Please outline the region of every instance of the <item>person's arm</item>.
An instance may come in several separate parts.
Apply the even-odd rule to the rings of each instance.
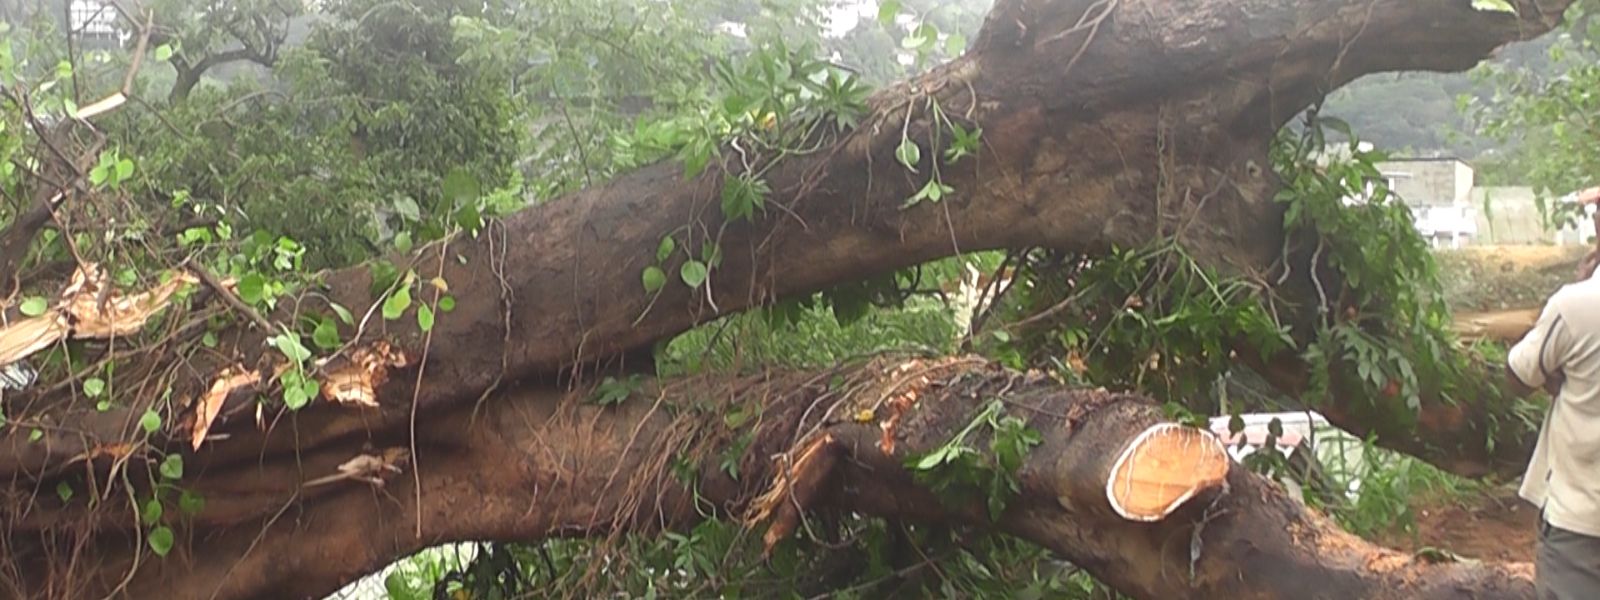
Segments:
[[[1508,378],[1511,389],[1521,395],[1531,394],[1535,389],[1544,388],[1555,396],[1564,378],[1562,369],[1570,344],[1570,339],[1555,298],[1546,304],[1534,327],[1508,353]]]

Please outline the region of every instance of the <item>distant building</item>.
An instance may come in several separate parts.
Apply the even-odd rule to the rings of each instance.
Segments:
[[[1585,218],[1581,218],[1572,226],[1563,228],[1555,233],[1555,244],[1575,243],[1593,246],[1597,242],[1596,238],[1600,233],[1600,203],[1600,187],[1595,187],[1568,194],[1557,199],[1558,204],[1577,205],[1578,209]]]
[[[1375,164],[1389,189],[1413,211],[1418,231],[1434,248],[1459,248],[1474,244],[1519,245],[1556,244],[1595,244],[1595,232],[1591,220],[1600,202],[1600,188],[1578,192],[1550,200],[1551,206],[1578,204],[1587,216],[1576,225],[1553,231],[1546,226],[1546,215],[1540,208],[1538,192],[1533,188],[1524,186],[1476,186],[1474,169],[1467,162],[1455,157],[1393,159]]]
[[[1533,245],[1551,243],[1550,232],[1545,226],[1543,216],[1538,209],[1537,193],[1533,187],[1524,186],[1491,187],[1474,187],[1471,191],[1470,205],[1477,209],[1478,241],[1484,244],[1507,245]]]
[[[69,25],[74,36],[85,48],[96,49],[106,49],[118,47],[130,32],[119,23],[119,14],[116,9],[110,2],[103,0],[70,0],[68,11],[70,19]]]
[[[1478,211],[1471,201],[1475,172],[1466,162],[1454,157],[1396,159],[1376,164],[1389,189],[1414,210],[1418,232],[1436,248],[1459,248],[1474,242],[1479,233]]]

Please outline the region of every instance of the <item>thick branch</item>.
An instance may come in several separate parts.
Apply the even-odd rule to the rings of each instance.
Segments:
[[[186,99],[207,71],[215,67],[234,62],[247,61],[269,68],[276,62],[276,45],[271,45],[265,50],[258,50],[246,44],[238,48],[207,55],[192,64],[185,59],[174,57],[171,61],[178,74],[168,96],[168,104],[175,104]]]
[[[395,377],[379,396],[392,407],[415,401],[425,409],[480,401],[497,386],[636,350],[721,315],[960,252],[1007,247],[1046,246],[1092,254],[1175,235],[1200,259],[1237,271],[1266,271],[1280,255],[1282,219],[1264,149],[1279,125],[1322,93],[1363,73],[1402,68],[1464,69],[1505,41],[1530,37],[1552,26],[1565,2],[1520,5],[1522,18],[1478,11],[1458,0],[1207,2],[1180,6],[1157,0],[1000,2],[970,53],[943,68],[876,94],[863,125],[817,154],[787,158],[767,174],[774,208],[752,223],[724,224],[719,212],[719,172],[686,181],[674,164],[658,164],[494,223],[478,236],[432,245],[414,263],[423,281],[442,276],[458,300],[456,311],[439,318],[420,389],[411,390],[412,377]],[[985,129],[980,156],[942,168],[943,180],[958,191],[942,203],[899,208],[925,181],[892,160],[902,132],[927,147],[934,137],[929,101]],[[667,234],[691,250],[714,237],[726,257],[701,290],[671,283],[657,296],[645,293],[639,278]],[[361,313],[375,302],[366,268],[330,273],[328,297]],[[240,329],[222,334],[223,356],[236,351],[253,368],[265,367],[265,331]],[[396,339],[411,356],[422,356],[423,336],[409,315],[391,323],[374,319],[362,334]],[[129,413],[52,414],[50,421],[115,432],[144,409],[135,405]],[[182,371],[175,396],[196,398],[223,367],[201,358]],[[53,452],[71,456],[115,439],[65,435]],[[11,457],[0,460],[6,473],[60,466]],[[1080,17],[1110,7],[1097,29],[1076,28]],[[249,414],[243,394],[223,414]],[[314,299],[284,312],[323,310]],[[154,369],[173,357],[152,355],[144,369]],[[22,434],[10,427],[3,434],[20,447]],[[662,267],[676,274],[681,253]]]
[[[292,453],[270,453],[235,465],[204,461],[188,484],[209,500],[180,549],[164,560],[145,559],[128,591],[133,597],[315,598],[426,545],[463,540],[523,540],[683,528],[699,519],[690,493],[669,474],[669,464],[679,455],[700,458],[699,494],[711,505],[742,513],[762,490],[780,489],[779,506],[1000,530],[1040,543],[1135,598],[1305,597],[1362,598],[1532,598],[1529,566],[1437,565],[1365,544],[1290,500],[1274,485],[1235,466],[1224,488],[1207,487],[1164,519],[1144,524],[1119,517],[1106,498],[1112,463],[1139,434],[1162,420],[1159,409],[1135,397],[1064,389],[1045,378],[1012,373],[975,360],[951,359],[932,363],[886,361],[836,372],[776,374],[756,379],[700,379],[653,386],[614,410],[580,403],[583,395],[523,389],[493,399],[475,421],[466,409],[428,416],[430,426],[416,448],[420,495],[408,470],[378,489],[353,480],[295,491],[297,483],[319,478],[362,447],[320,434],[341,428],[318,418],[290,421],[265,437],[300,437],[304,443],[298,465]],[[973,505],[952,504],[918,485],[902,465],[950,439],[993,399],[1044,435],[1017,474],[1022,490],[998,522],[991,522],[981,500]],[[129,527],[107,518],[88,555],[104,561],[90,587],[115,585],[136,542],[114,534]],[[759,407],[754,439],[741,462],[742,480],[730,480],[718,466],[734,435],[723,422],[726,409]],[[371,420],[367,436],[376,449],[402,443],[401,421]],[[790,487],[774,486],[777,465],[791,465]],[[35,516],[14,522],[15,535],[38,527]],[[705,410],[666,410],[694,407],[705,398],[726,398]],[[842,460],[805,460],[807,447]],[[980,429],[968,445],[987,448],[986,434]],[[853,416],[863,409],[875,416],[864,424]],[[231,441],[263,448],[261,438]],[[770,460],[779,451],[796,460]],[[831,381],[847,381],[841,394]]]

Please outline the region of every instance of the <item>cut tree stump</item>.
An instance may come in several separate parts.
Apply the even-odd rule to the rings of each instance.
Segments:
[[[1157,521],[1166,517],[1179,507],[1198,495],[1224,487],[1231,459],[1218,439],[1208,431],[1166,423],[1153,426],[1136,436],[1117,459],[1106,487],[1107,498],[1119,515],[1133,521]]]

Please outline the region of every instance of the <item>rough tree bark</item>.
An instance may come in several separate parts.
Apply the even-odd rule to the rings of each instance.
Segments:
[[[1366,544],[1285,496],[1282,489],[1237,467],[1226,477],[1227,489],[1208,489],[1161,521],[1146,524],[1119,518],[1107,500],[1106,483],[1115,457],[1141,432],[1163,420],[1159,409],[1135,396],[1066,389],[1045,377],[1008,372],[978,359],[959,358],[934,361],[880,361],[818,373],[781,373],[745,378],[710,377],[650,386],[616,409],[584,404],[583,394],[521,388],[485,405],[477,421],[464,411],[433,420],[418,441],[420,494],[409,469],[380,488],[351,480],[318,487],[300,487],[361,450],[360,444],[319,444],[311,454],[243,457],[232,463],[206,458],[193,485],[209,499],[208,509],[195,520],[193,538],[165,560],[145,560],[126,591],[130,597],[317,598],[395,558],[432,544],[461,539],[529,540],[686,526],[700,518],[688,492],[667,470],[675,456],[699,457],[701,506],[729,507],[735,517],[771,485],[779,465],[793,464],[794,486],[780,493],[777,525],[794,497],[808,510],[854,511],[897,519],[995,528],[1044,545],[1135,598],[1457,598],[1467,589],[1477,598],[1531,598],[1530,566],[1437,564]],[[1045,435],[1017,474],[1023,489],[997,523],[990,521],[983,505],[951,506],[918,485],[901,464],[942,444],[994,399]],[[84,587],[52,590],[79,597],[119,584],[140,541],[130,536],[130,524],[107,524],[83,559],[100,580],[70,580]],[[756,430],[736,482],[718,467],[722,452],[733,437],[721,415],[737,406],[762,411],[747,426]],[[255,447],[270,446],[269,437],[322,440],[324,432],[363,427],[361,414],[329,412],[310,422],[233,441]],[[11,524],[13,537],[47,525],[52,508]],[[408,445],[404,436],[370,440],[377,450]],[[853,415],[875,405],[874,421],[862,422]],[[832,460],[799,460],[808,447]],[[35,585],[69,580],[37,576]],[[702,411],[667,410],[708,403]],[[785,451],[793,462],[768,459]]]
[[[372,322],[360,340],[392,340],[414,361],[379,390],[380,408],[369,412],[325,404],[273,418],[269,434],[256,430],[252,393],[234,394],[211,430],[233,436],[201,446],[184,481],[212,499],[193,525],[193,551],[178,559],[144,562],[129,591],[175,589],[232,597],[277,597],[318,592],[425,544],[472,538],[534,539],[553,534],[595,534],[643,524],[643,514],[580,466],[663,459],[660,454],[623,454],[615,433],[585,438],[566,419],[597,414],[559,401],[543,386],[721,315],[955,253],[1004,247],[1047,246],[1092,253],[1175,235],[1199,258],[1237,273],[1273,272],[1285,246],[1265,149],[1276,130],[1309,103],[1361,74],[1402,69],[1464,70],[1504,43],[1553,28],[1568,1],[1517,2],[1518,15],[1475,11],[1468,0],[1051,0],[1002,0],[967,55],[924,76],[878,92],[862,125],[818,154],[785,161],[768,174],[775,209],[755,223],[730,225],[720,240],[726,258],[700,293],[672,284],[655,299],[643,293],[638,277],[666,233],[719,231],[717,171],[686,182],[675,165],[659,164],[497,222],[475,239],[460,238],[426,248],[412,262],[424,281],[440,275],[460,302],[427,336],[408,319]],[[1138,597],[1212,597],[1209,592],[1267,598],[1316,580],[1355,596],[1445,597],[1455,589],[1526,596],[1518,569],[1420,566],[1369,549],[1269,493],[1264,483],[1239,473],[1230,477],[1237,533],[1211,539],[1192,587],[1169,577],[1178,560],[1157,539],[1187,521],[1133,527],[1092,508],[1048,509],[1039,498],[1076,497],[1100,466],[1073,458],[1085,439],[1115,444],[1152,415],[1129,407],[1079,433],[1051,432],[1049,448],[1029,462],[1031,491],[1001,527],[1047,544]],[[33,492],[89,469],[104,479],[110,455],[138,460],[162,450],[188,453],[178,413],[155,439],[133,435],[137,416],[162,396],[151,389],[102,414],[49,385],[5,400],[13,426],[0,430],[0,473],[10,479],[6,547],[13,581],[69,597],[73,581],[101,588],[123,571],[112,557],[133,552],[127,513],[18,508],[43,501]],[[118,366],[118,378],[170,386],[184,416],[228,364],[270,369],[265,329],[242,324],[223,335],[220,350],[176,355],[201,332],[192,325]],[[1419,432],[1379,440],[1467,474],[1502,469],[1518,440],[1491,446],[1481,423],[1496,407],[1428,402]],[[985,128],[980,156],[943,170],[957,194],[940,203],[899,209],[920,184],[891,159],[902,130],[926,146],[930,135],[929,100]],[[359,453],[364,445],[412,448],[421,491],[397,484],[374,511],[375,495],[338,486],[299,486]],[[882,492],[838,501],[891,517],[961,520],[962,514],[886,503],[895,494],[918,497],[906,481],[861,482]],[[327,276],[326,298],[361,309],[373,304],[370,271],[357,267]],[[1305,370],[1290,358],[1265,356],[1259,362],[1288,389]],[[637,423],[646,440],[665,434],[659,421],[630,408],[602,423]],[[87,549],[73,564],[39,560],[64,534]],[[1331,406],[1330,419],[1359,434],[1379,426]],[[73,579],[16,570],[23,564],[104,575]],[[682,492],[659,481],[646,497],[668,502]],[[325,310],[324,300],[308,298],[283,313]],[[936,439],[952,421],[932,419],[922,435]],[[520,451],[538,439],[563,441],[537,453]],[[842,426],[839,440],[863,434]]]

